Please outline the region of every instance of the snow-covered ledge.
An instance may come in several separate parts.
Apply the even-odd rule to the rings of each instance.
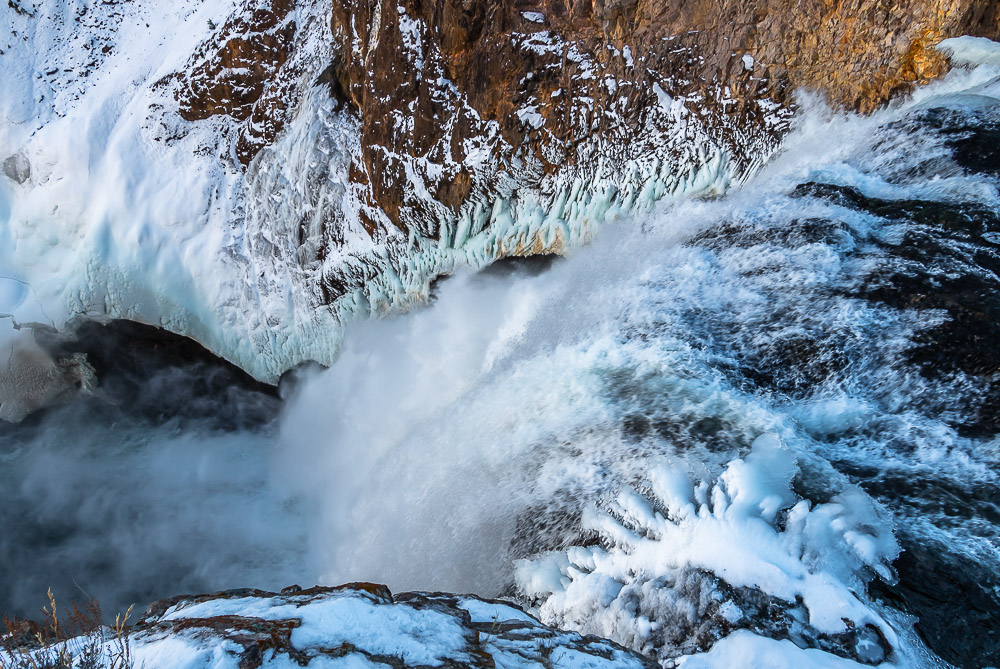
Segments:
[[[97,666],[110,667],[124,657],[134,667],[184,669],[204,668],[311,667],[354,669],[381,667],[573,667],[597,669],[652,669],[657,664],[612,642],[547,627],[512,604],[459,595],[410,593],[393,596],[385,585],[354,583],[336,587],[286,588],[280,594],[253,590],[234,590],[213,595],[177,597],[152,604],[126,640],[110,631],[69,640],[64,649],[77,660],[85,653],[101,658]],[[0,650],[0,667],[4,665],[5,653]]]

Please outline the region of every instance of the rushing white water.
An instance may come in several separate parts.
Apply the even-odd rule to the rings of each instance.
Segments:
[[[775,666],[855,666],[859,662],[935,666],[910,617],[875,588],[894,588],[899,542],[910,552],[926,546],[975,569],[987,592],[1000,573],[1000,528],[991,520],[1000,473],[1000,451],[988,415],[991,377],[957,368],[931,374],[914,354],[939,344],[950,314],[941,302],[904,299],[908,278],[948,292],[951,280],[969,278],[986,301],[999,279],[990,267],[1000,239],[998,173],[961,164],[953,144],[973,131],[945,133],[947,123],[1000,123],[1000,68],[987,64],[954,72],[905,103],[865,119],[808,105],[780,155],[752,180],[723,198],[686,202],[604,226],[591,243],[539,274],[462,273],[441,284],[433,304],[414,313],[355,326],[333,367],[303,376],[274,425],[226,433],[198,422],[101,421],[71,406],[3,436],[4,528],[33,527],[32,541],[5,530],[0,548],[10,564],[50,574],[5,586],[4,597],[23,608],[40,580],[59,570],[115,605],[133,596],[169,595],[180,589],[283,585],[285,581],[380,581],[395,589],[445,590],[517,597],[546,621],[609,637],[663,660],[696,654],[685,666],[732,666],[733,658]],[[944,217],[957,211],[986,229],[953,237]],[[159,386],[183,394],[183,376]]]

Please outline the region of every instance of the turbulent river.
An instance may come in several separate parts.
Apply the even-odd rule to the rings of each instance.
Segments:
[[[263,391],[213,382],[205,365],[172,364],[120,382],[128,393],[80,400],[0,430],[0,608],[26,614],[41,607],[48,586],[63,600],[98,597],[108,611],[183,592],[366,580],[386,583],[394,590],[447,590],[513,598],[551,623],[605,636],[663,660],[708,649],[719,638],[748,631],[869,664],[986,666],[1000,659],[1000,104],[1000,84],[984,68],[957,71],[913,99],[869,118],[835,114],[808,102],[779,154],[759,173],[721,199],[689,201],[607,223],[589,245],[550,263],[509,264],[439,282],[433,302],[401,316],[356,326],[332,368],[299,372],[277,398]]]

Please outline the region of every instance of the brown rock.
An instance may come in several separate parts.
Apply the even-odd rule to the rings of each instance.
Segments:
[[[966,33],[1000,39],[1000,3],[977,0],[449,0],[340,0],[327,7],[333,58],[310,74],[292,9],[307,0],[249,0],[176,77],[180,114],[191,122],[223,114],[238,123],[233,152],[245,166],[277,137],[307,87],[320,82],[360,120],[361,143],[349,173],[365,209],[357,215],[373,238],[392,227],[435,240],[466,206],[491,202],[515,188],[538,188],[548,175],[586,173],[596,151],[613,162],[664,161],[682,169],[692,158],[675,155],[657,137],[708,137],[728,154],[737,174],[752,167],[775,146],[786,126],[779,110],[793,107],[792,90],[819,90],[836,106],[868,112],[946,71],[947,59],[933,48],[942,39]],[[656,110],[671,100],[682,100],[689,116],[667,119]],[[327,301],[343,292],[338,278],[320,288]],[[486,152],[490,159],[476,163],[469,158]]]

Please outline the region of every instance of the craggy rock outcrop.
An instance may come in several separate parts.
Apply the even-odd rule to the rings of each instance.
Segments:
[[[261,146],[273,141],[284,122],[284,116],[293,96],[292,83],[297,73],[294,67],[285,68],[292,48],[297,26],[290,13],[294,7],[294,0],[270,0],[236,14],[223,26],[219,41],[205,42],[191,58],[198,65],[186,73],[181,82],[184,91],[180,98],[180,114],[186,121],[197,121],[221,114],[246,123],[237,143],[236,150],[241,160],[247,162]]]

